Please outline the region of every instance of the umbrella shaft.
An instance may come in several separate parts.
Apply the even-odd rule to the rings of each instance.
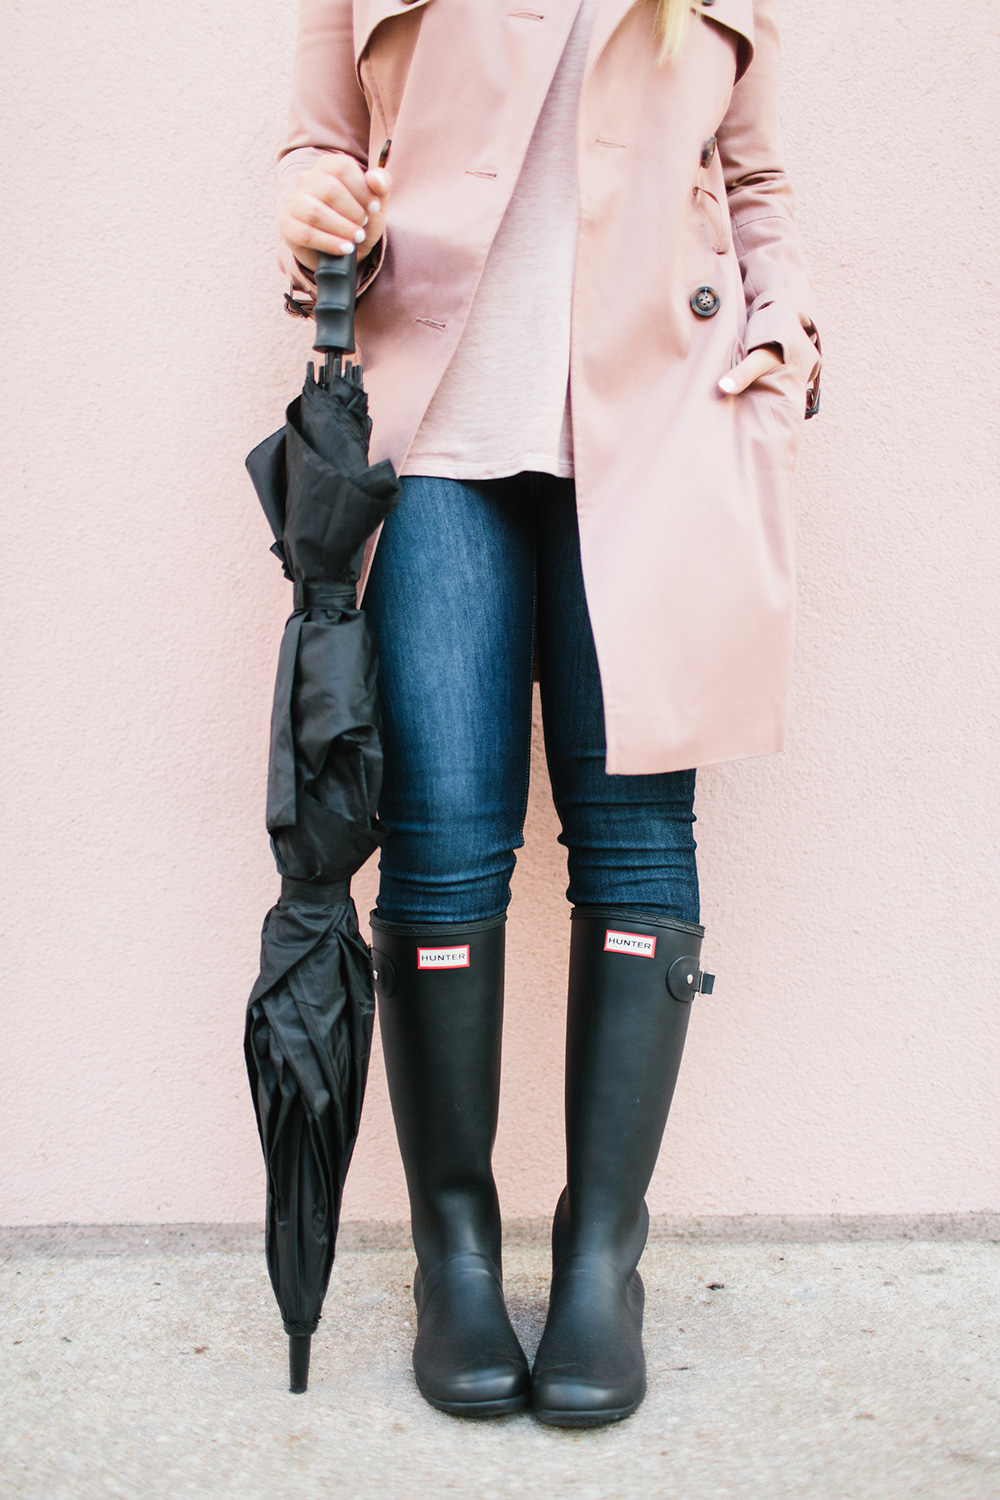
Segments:
[[[318,382],[322,388],[329,389],[334,377],[344,378],[354,385],[360,387],[363,380],[363,366],[357,362],[346,362],[341,354],[327,352],[324,363]]]

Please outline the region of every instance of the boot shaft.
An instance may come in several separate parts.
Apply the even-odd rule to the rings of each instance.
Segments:
[[[702,927],[623,908],[576,908],[572,915],[566,1058],[567,1187],[557,1217],[557,1239],[573,1251],[617,1245],[620,1256],[639,1259],[646,1232],[645,1194],[657,1159],[679,1069],[695,993],[711,990],[711,977],[700,973]]]
[[[372,914],[372,942],[380,1032],[394,1120],[409,1191],[415,1248],[425,1271],[447,1255],[481,1252],[500,1264],[500,1220],[491,1162],[498,1115],[502,1034],[505,930],[503,919],[477,923],[416,926],[383,923]]]

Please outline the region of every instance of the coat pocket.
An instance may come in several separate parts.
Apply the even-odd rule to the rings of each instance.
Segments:
[[[781,467],[790,462],[794,466],[804,425],[807,399],[806,381],[800,369],[794,364],[785,362],[760,377],[744,390],[732,398],[747,417],[752,413],[760,418],[771,435],[774,444],[769,467]],[[749,351],[741,338],[734,349],[734,366],[744,359]]]

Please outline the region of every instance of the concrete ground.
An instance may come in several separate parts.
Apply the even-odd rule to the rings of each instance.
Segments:
[[[649,1396],[636,1416],[619,1426],[579,1433],[542,1428],[529,1414],[476,1424],[437,1413],[420,1400],[409,1368],[411,1255],[400,1249],[341,1249],[315,1348],[310,1392],[296,1397],[285,1390],[285,1347],[258,1247],[139,1243],[114,1253],[61,1253],[14,1237],[0,1266],[0,1493],[4,1500],[88,1500],[92,1497],[236,1497],[240,1500],[367,1500],[431,1496],[509,1497],[675,1497],[679,1500],[908,1500],[997,1500],[1000,1489],[1000,1246],[989,1242],[660,1243],[645,1255]],[[506,1277],[513,1318],[529,1354],[537,1341],[546,1297],[546,1251],[539,1243],[509,1250]]]

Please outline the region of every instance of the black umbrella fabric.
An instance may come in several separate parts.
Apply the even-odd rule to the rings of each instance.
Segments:
[[[266,1253],[268,1269],[289,1342],[291,1390],[307,1387],[310,1341],[319,1320],[333,1262],[343,1186],[358,1130],[370,1051],[374,1004],[370,951],[360,934],[349,879],[378,845],[376,810],[382,766],[374,644],[355,594],[366,540],[399,501],[399,488],[391,463],[368,466],[369,421],[358,366],[344,373],[338,352],[353,349],[354,255],[325,259],[320,271],[316,347],[327,350],[326,370],[317,383],[310,366],[302,393],[287,409],[285,426],[252,451],[246,464],[275,537],[274,550],[294,584],[294,606],[280,646],[272,714],[266,821],[282,885],[280,898],[264,920],[259,977],[248,1000],[244,1051],[267,1173]],[[348,301],[350,319],[323,317],[325,297],[342,314]]]

